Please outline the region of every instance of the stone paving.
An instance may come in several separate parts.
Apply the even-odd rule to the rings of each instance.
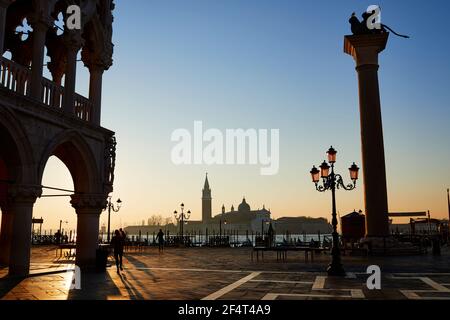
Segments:
[[[117,299],[158,300],[209,300],[224,299],[228,300],[341,299],[450,299],[450,248],[442,248],[442,256],[436,257],[430,255],[403,257],[359,257],[343,256],[343,262],[348,273],[346,278],[327,277],[325,270],[330,258],[328,254],[316,255],[314,261],[305,262],[304,256],[300,253],[290,253],[287,262],[277,262],[275,253],[266,253],[264,261],[252,261],[250,257],[251,249],[245,248],[232,249],[194,248],[179,249],[169,248],[161,255],[156,248],[150,248],[143,252],[127,252],[124,258],[124,271],[118,274],[115,267],[110,267],[106,273],[81,274],[81,290],[68,290],[73,276],[74,261],[55,258],[55,248],[49,247],[32,249],[32,275],[26,279],[8,278],[6,269],[0,269],[0,299],[11,300],[57,300],[76,299],[113,300]],[[370,290],[366,287],[367,267],[374,264],[380,266],[382,271],[382,290]]]

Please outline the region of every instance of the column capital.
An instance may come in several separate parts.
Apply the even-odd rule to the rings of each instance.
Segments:
[[[42,195],[42,189],[40,186],[32,185],[11,185],[8,189],[8,205],[15,203],[27,203],[31,204],[35,203],[36,199]]]
[[[378,56],[386,47],[389,35],[389,33],[376,34],[350,35],[345,36],[344,41],[344,52],[352,56],[356,63],[357,67],[364,65],[378,65]]]
[[[83,46],[85,42],[82,36],[80,31],[76,30],[78,31],[66,31],[63,37],[63,40],[66,47],[68,51],[72,51],[78,52]]]
[[[103,194],[76,194],[71,196],[71,203],[72,207],[76,209],[77,214],[84,213],[89,213],[93,211],[100,212],[107,207],[107,196]]]
[[[106,51],[99,52],[95,52],[84,48],[82,52],[82,59],[86,67],[92,72],[100,72],[102,73],[107,70],[112,66],[113,62],[111,53]]]
[[[53,27],[53,21],[52,17],[49,16],[41,12],[42,13],[37,13],[27,17],[29,22],[33,29],[33,32],[37,31],[41,31],[46,32],[52,25]]]

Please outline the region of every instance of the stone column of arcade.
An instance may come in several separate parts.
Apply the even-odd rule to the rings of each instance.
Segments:
[[[0,265],[5,266],[9,266],[10,250],[12,233],[13,223],[13,216],[10,209],[5,204],[1,206],[2,214],[0,232]]]
[[[46,34],[51,24],[50,19],[46,20],[42,18],[31,17],[30,22],[33,29],[33,51],[31,71],[31,95],[34,99],[38,100],[42,100],[42,83],[43,73],[44,55],[46,38]]]
[[[63,103],[64,113],[71,114],[75,113],[75,95],[76,77],[77,59],[77,55],[79,51],[83,44],[83,40],[80,31],[66,31],[65,38],[64,39],[67,50],[67,60],[65,76],[64,92]]]
[[[11,187],[8,193],[8,209],[13,216],[11,235],[9,266],[9,274],[16,276],[25,276],[29,274],[30,267],[31,245],[31,235],[33,208],[35,201],[42,194],[42,189],[39,187],[23,185],[10,186]]]
[[[101,109],[102,87],[102,78],[105,68],[104,66],[97,64],[89,66],[90,76],[89,98],[91,102],[92,102],[94,106],[94,110],[91,110],[90,121],[96,125],[100,125],[101,119]]]
[[[107,203],[105,195],[99,195],[85,194],[79,195],[77,194],[72,196],[71,204],[75,208],[77,215],[76,256],[76,265],[82,270],[87,271],[91,271],[95,268],[96,262],[96,251],[98,247],[99,239],[99,221],[100,215]]]
[[[375,246],[382,239],[389,236],[389,227],[388,206],[384,149],[382,123],[378,75],[379,64],[378,63],[378,55],[385,49],[389,34],[384,32],[383,34],[369,34],[345,36],[344,51],[353,57],[356,63],[356,68],[358,76],[361,132],[361,139],[364,185],[365,206],[366,220],[366,238]]]

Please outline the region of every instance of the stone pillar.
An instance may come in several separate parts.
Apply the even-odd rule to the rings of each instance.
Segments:
[[[96,251],[98,247],[99,239],[99,221],[100,215],[104,208],[106,208],[106,195],[78,194],[72,196],[71,204],[76,209],[77,217],[78,217],[77,224],[76,258],[76,265],[80,267],[83,270],[90,271],[95,268],[96,258]]]
[[[37,198],[41,195],[42,189],[34,186],[18,185],[20,186],[12,186],[9,191],[8,208],[13,216],[9,264],[9,275],[21,276],[25,276],[29,274],[31,242],[31,232],[32,224],[33,206]]]
[[[94,104],[94,108],[91,112],[91,122],[96,125],[100,125],[101,119],[101,110],[102,88],[102,79],[103,73],[105,69],[102,65],[94,65],[90,67],[89,66],[90,76],[89,99]]]
[[[82,45],[82,39],[80,31],[66,31],[65,39],[64,40],[66,45],[67,51],[67,61],[65,73],[64,95],[63,102],[63,106],[64,112],[70,114],[74,114],[75,112],[74,105],[75,107],[75,93],[76,79],[77,59],[77,55]]]
[[[382,123],[378,77],[378,68],[379,70],[378,57],[379,53],[385,49],[389,33],[382,34],[376,34],[345,36],[344,51],[353,57],[356,63],[356,68],[358,75],[361,132],[361,139],[364,185],[365,206],[366,220],[366,237],[371,238],[385,237],[389,235],[389,225],[387,193],[384,149]]]
[[[13,221],[13,216],[7,206],[2,206],[1,228],[0,231],[0,265],[7,266],[9,265],[9,259],[12,235]]]
[[[33,98],[40,101],[42,100],[42,90],[43,88],[42,83],[43,73],[44,55],[46,38],[46,34],[51,22],[38,19],[31,18],[31,25],[33,29],[33,54],[32,59],[31,82],[31,89],[30,93]]]

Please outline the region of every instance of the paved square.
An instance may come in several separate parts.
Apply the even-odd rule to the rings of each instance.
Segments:
[[[151,247],[144,252],[129,252],[125,254],[124,262],[125,270],[118,274],[114,265],[105,273],[81,274],[81,290],[68,290],[73,277],[74,261],[55,258],[55,248],[51,247],[32,249],[32,275],[25,279],[7,278],[7,269],[0,269],[0,299],[12,300],[56,300],[77,299],[112,300],[116,299],[175,300],[238,300],[357,299],[410,299],[414,300],[427,299],[450,299],[450,248],[443,248],[441,257],[435,257],[430,255],[410,257],[359,257],[343,256],[343,262],[348,273],[345,278],[328,277],[324,271],[330,258],[328,254],[317,255],[313,261],[305,262],[302,253],[289,255],[287,262],[277,262],[276,255],[266,254],[264,261],[252,262],[250,257],[251,249],[245,248],[235,248],[220,249],[208,248],[166,249],[163,254],[159,254],[157,249]],[[368,290],[366,286],[367,275],[365,271],[371,264],[380,265],[382,272],[382,290]]]

